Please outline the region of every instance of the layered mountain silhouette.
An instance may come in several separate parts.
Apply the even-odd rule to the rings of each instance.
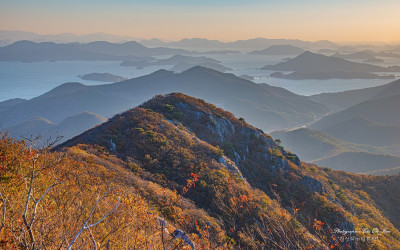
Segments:
[[[157,94],[162,94],[177,91],[203,98],[221,107],[225,107],[238,116],[243,118],[267,131],[309,123],[326,114],[328,110],[325,106],[314,102],[305,97],[297,95],[283,89],[266,85],[259,85],[231,74],[227,74],[201,67],[195,67],[180,74],[164,70],[161,70],[149,75],[113,84],[93,86],[88,86],[78,83],[66,83],[40,96],[19,104],[10,107],[0,112],[0,123],[2,127],[8,127],[17,124],[35,116],[43,117],[53,122],[58,123],[69,116],[88,111],[106,117],[110,117],[117,113],[139,104]]]
[[[212,69],[222,72],[224,72],[231,69],[224,66],[220,64],[221,62],[217,60],[208,57],[200,56],[193,56],[175,55],[169,58],[152,61],[148,61],[144,60],[136,61],[126,60],[121,63],[121,66],[135,66],[139,68],[142,68],[150,66],[174,65],[171,70],[176,72],[180,72],[185,71],[193,67],[198,66],[206,67]]]
[[[334,93],[325,93],[311,96],[310,99],[317,102],[322,103],[327,106],[333,111],[339,111],[368,100],[372,99],[376,99],[393,96],[394,95],[400,95],[400,79],[387,84],[380,86],[362,89],[346,91],[342,92]]]
[[[96,81],[105,82],[117,82],[125,80],[127,80],[127,78],[126,78],[108,73],[89,73],[91,74],[86,74],[82,76],[81,75],[81,79],[86,80]]]
[[[63,137],[56,143],[60,143],[70,139],[78,134],[104,122],[108,120],[101,116],[88,112],[84,112],[79,114],[68,117],[62,121],[60,123],[56,124],[42,117],[33,117],[23,122],[16,125],[1,129],[3,132],[7,132],[11,134],[13,138],[17,139],[30,138],[34,138],[39,135],[42,143],[48,140],[55,140],[58,136]]]
[[[395,95],[393,96],[386,97],[379,99],[374,99],[366,101],[325,117],[310,126],[310,128],[317,129],[322,129],[327,128],[355,117],[364,117],[368,119],[385,125],[394,126],[400,126],[400,110],[393,107],[400,107],[400,95]]]
[[[394,173],[398,171],[398,159],[400,155],[400,123],[398,111],[400,96],[400,81],[395,81],[385,85],[366,89],[327,94],[322,94],[310,97],[312,100],[323,103],[336,112],[322,118],[309,126],[309,129],[300,129],[289,131],[283,131],[272,133],[275,137],[280,138],[285,146],[299,154],[305,160],[336,169],[377,174]]]
[[[352,62],[346,60],[341,58],[325,56],[325,55],[313,53],[309,51],[307,51],[296,57],[285,62],[282,62],[275,65],[268,65],[260,68],[264,70],[287,71],[291,71],[312,73],[329,72],[392,72],[396,72],[400,71],[400,66],[394,66],[387,68],[368,64]]]
[[[113,43],[101,41],[86,43],[73,43],[59,44],[52,42],[45,42],[37,43],[30,41],[19,41],[4,47],[0,47],[0,61],[20,61],[27,62],[46,61],[69,60],[144,60],[154,60],[151,56],[156,55],[185,54],[190,52],[181,49],[159,48],[148,48],[136,42]]]
[[[258,50],[250,52],[250,54],[263,55],[298,55],[304,52],[305,51],[301,48],[295,46],[289,45],[273,45],[263,50]]]
[[[337,170],[342,170],[355,173],[363,173],[381,175],[400,173],[400,145],[395,145],[386,144],[374,146],[377,143],[368,143],[374,138],[380,136],[370,135],[365,133],[366,131],[360,128],[361,132],[358,135],[342,136],[343,140],[337,138],[325,132],[303,128],[287,131],[280,131],[272,132],[271,136],[281,140],[283,145],[289,150],[296,152],[304,161],[312,162],[321,166],[325,166]],[[348,141],[361,141],[365,143],[352,143]],[[379,132],[387,134],[387,130]],[[395,133],[390,136],[395,136]],[[345,130],[349,129],[347,126]]]
[[[337,138],[350,142],[361,144],[371,145],[376,146],[388,146],[398,144],[400,145],[400,126],[390,126],[381,124],[377,122],[374,122],[363,117],[354,117],[325,128],[322,128],[321,131],[325,132]]]
[[[285,79],[296,80],[314,79],[318,80],[335,79],[395,79],[395,75],[381,75],[365,72],[347,72],[337,71],[335,72],[295,72],[287,74],[280,72],[275,72],[270,74],[270,77]]]
[[[142,40],[141,43],[147,46],[154,47],[162,46],[163,47],[186,48],[198,48],[209,49],[213,48],[226,49],[264,49],[270,46],[277,45],[289,45],[299,47],[312,47],[321,48],[325,47],[327,48],[336,46],[336,44],[332,42],[324,40],[321,41],[311,42],[299,40],[281,39],[277,39],[257,38],[245,40],[239,40],[232,42],[223,42],[215,40],[211,40],[199,38],[195,38],[189,39],[186,38],[179,41],[171,42],[166,42],[159,39]]]
[[[400,58],[400,55],[394,53],[382,51],[381,52],[377,52],[369,50],[363,50],[365,51],[353,52],[355,53],[345,54],[337,53],[332,56],[347,59],[355,59],[364,60],[365,62],[369,61],[374,62],[380,62],[385,61],[376,57],[395,58]]]
[[[50,41],[59,43],[72,42],[80,42],[84,43],[96,41],[122,42],[136,40],[132,37],[128,36],[119,36],[100,32],[96,33],[79,35],[71,33],[51,34],[39,34],[32,32],[20,31],[4,30],[0,30],[0,38],[9,40],[10,42],[14,42],[24,40],[28,40],[38,42]]]

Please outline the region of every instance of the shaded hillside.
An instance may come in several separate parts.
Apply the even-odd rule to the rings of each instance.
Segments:
[[[233,228],[226,233],[242,246],[270,247],[269,243],[262,240],[265,230],[256,231],[252,236],[257,241],[246,241],[248,234],[245,228],[251,228],[260,225],[257,221],[269,220],[269,225],[275,225],[276,221],[267,211],[274,212],[285,207],[290,214],[296,214],[296,218],[299,222],[298,227],[307,229],[314,237],[319,238],[315,223],[322,220],[321,225],[327,233],[328,245],[341,244],[332,238],[331,230],[336,227],[352,230],[361,226],[357,216],[362,216],[362,223],[370,225],[377,222],[375,218],[383,218],[378,221],[389,226],[398,238],[398,232],[380,212],[368,204],[371,200],[359,203],[367,209],[374,209],[371,215],[365,214],[363,209],[353,215],[350,203],[358,201],[355,195],[349,194],[347,190],[333,187],[328,180],[324,171],[301,163],[295,155],[286,151],[267,135],[241,120],[236,119],[233,115],[203,101],[179,94],[173,94],[165,96],[158,96],[137,108],[128,111],[114,117],[107,122],[76,137],[60,147],[65,148],[80,144],[98,145],[125,162],[139,165],[132,169],[140,169],[139,173],[167,188],[176,189],[185,197],[192,200],[197,206],[210,212],[210,215],[220,218],[225,228]],[[265,196],[263,206],[259,199],[249,199],[252,209],[248,210],[244,204],[240,213],[227,213],[218,203],[227,201],[225,208],[233,205],[228,200],[235,200],[238,193],[255,198],[263,192],[279,202],[271,204]],[[200,184],[193,190],[187,193],[183,192],[186,179],[190,178],[191,173],[198,173]],[[397,240],[388,235],[371,244],[397,244]],[[257,196],[250,195],[253,187],[261,190]],[[307,237],[294,242],[307,242]],[[309,243],[300,243],[304,248]],[[285,231],[290,224],[282,227]],[[259,215],[265,214],[264,220]],[[230,185],[236,188],[230,190]],[[291,239],[290,235],[285,239]]]
[[[298,55],[304,52],[304,50],[298,47],[290,45],[273,45],[263,50],[258,50],[250,52],[250,54],[269,55]]]
[[[387,97],[395,95],[400,95],[400,80],[397,80],[390,83],[380,86],[362,89],[346,91],[342,92],[334,93],[326,93],[315,95],[308,97],[313,101],[321,103],[329,107],[333,111],[339,111],[349,107],[371,99],[375,99],[380,98]]]
[[[87,86],[77,83],[66,83],[38,97],[14,106],[0,112],[0,126],[5,127],[11,126],[28,119],[33,116],[40,116],[57,123],[69,116],[86,111],[92,112],[102,116],[109,117],[131,107],[139,104],[159,93],[163,94],[178,91],[205,99],[219,106],[227,108],[236,115],[245,119],[267,131],[279,128],[286,128],[311,122],[322,116],[328,112],[327,108],[303,97],[284,90],[266,85],[261,86],[250,81],[242,79],[231,74],[227,74],[201,67],[195,67],[180,74],[163,70],[158,71],[149,75],[113,84],[93,86]]]
[[[373,122],[362,117],[356,117],[349,119],[332,126],[321,129],[321,131],[325,132],[335,137],[345,141],[361,144],[364,144],[378,146],[387,146],[396,144],[400,144],[400,127],[392,126],[381,125],[377,122]]]
[[[9,127],[25,121],[35,116],[39,116],[47,119],[55,123],[58,123],[70,116],[87,111],[107,117],[109,117],[121,111],[122,109],[132,105],[127,104],[128,101],[122,97],[113,95],[99,91],[94,88],[78,83],[65,83],[42,95],[17,105],[12,106],[7,109],[0,112],[0,128]]]
[[[397,145],[393,147],[389,147],[385,145],[381,147],[372,146],[367,144],[356,144],[341,140],[323,132],[304,128],[290,131],[278,131],[271,133],[271,136],[282,141],[282,145],[289,150],[297,153],[302,160],[315,163],[321,166],[325,166],[337,170],[343,170],[354,173],[367,173],[376,174],[399,173],[400,169],[398,169],[400,157],[394,155],[400,155],[400,147]],[[392,155],[387,155],[389,153]]]
[[[263,70],[287,71],[308,72],[363,72],[396,72],[400,71],[400,69],[396,68],[388,68],[366,64],[351,62],[344,59],[335,57],[331,57],[307,51],[296,57],[285,62],[279,63],[275,65],[268,65],[261,68]]]
[[[381,124],[400,127],[400,110],[395,107],[400,107],[400,96],[396,95],[376,100],[365,101],[365,102],[355,105],[342,111],[337,112],[327,116],[316,122],[310,126],[310,128],[319,130],[333,126],[339,123],[350,119],[356,117],[364,117],[372,121],[378,122]]]
[[[0,102],[0,110],[6,108],[8,108],[17,104],[23,103],[23,102],[27,101],[26,99],[18,98],[13,98],[15,99],[11,99],[4,101]]]
[[[360,200],[367,200],[371,198],[376,206],[380,207],[389,220],[391,220],[398,229],[400,226],[400,219],[399,210],[400,192],[392,192],[398,187],[400,179],[400,174],[389,176],[369,176],[352,174],[340,171],[331,171],[327,174],[332,180],[345,188],[349,189],[353,193],[357,193]],[[362,209],[358,203],[355,207],[356,213],[359,213],[360,209]],[[364,211],[367,213],[374,212],[372,211]]]
[[[365,152],[343,152],[334,156],[314,161],[314,163],[320,166],[325,166],[336,170],[340,170],[357,173],[373,174],[377,175],[396,174],[400,174],[400,157],[393,156],[387,155],[381,155],[373,154]],[[347,166],[351,166],[351,171],[349,170]]]

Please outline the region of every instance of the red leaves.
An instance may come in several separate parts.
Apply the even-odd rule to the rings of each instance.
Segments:
[[[190,175],[194,182],[195,181],[196,183],[197,179],[198,181],[199,175],[192,173]]]
[[[318,231],[320,231],[323,225],[325,225],[325,223],[315,219],[314,221],[313,228]]]

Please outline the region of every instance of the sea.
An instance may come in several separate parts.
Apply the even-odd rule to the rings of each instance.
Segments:
[[[14,98],[30,99],[38,96],[66,82],[78,82],[88,85],[108,84],[102,82],[83,80],[79,76],[91,73],[108,73],[128,78],[134,78],[149,74],[158,70],[163,69],[170,70],[174,65],[145,67],[144,69],[138,69],[135,67],[128,67],[120,66],[120,61],[55,61],[51,62],[34,62],[30,63],[20,62],[0,62],[0,102]],[[392,81],[379,79],[369,80],[360,79],[350,80],[335,79],[325,80],[293,80],[270,78],[271,71],[260,70],[260,68],[266,65],[272,65],[280,62],[287,57],[281,56],[252,55],[244,53],[240,54],[221,55],[209,54],[200,55],[220,60],[223,65],[232,69],[232,70],[225,73],[232,73],[238,76],[243,75],[247,75],[255,77],[254,83],[265,83],[274,86],[282,87],[294,93],[307,96],[321,93],[334,92],[338,92],[355,89],[359,89],[387,84]],[[400,60],[391,59],[383,65],[400,65]],[[159,58],[168,58],[168,55]],[[400,78],[400,73],[395,77]]]

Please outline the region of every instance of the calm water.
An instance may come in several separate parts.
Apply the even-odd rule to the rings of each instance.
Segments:
[[[162,68],[169,69],[173,66],[165,66],[149,67],[139,70],[134,67],[121,67],[119,61],[59,61],[55,62],[37,62],[33,63],[11,62],[0,62],[0,102],[12,98],[20,98],[29,99],[40,95],[65,82],[79,82],[89,85],[103,84],[99,82],[81,80],[78,76],[94,72],[105,73],[109,73],[128,78],[142,76],[153,72]],[[341,80],[337,79],[329,80],[290,80],[271,78],[268,77],[271,72],[258,69],[264,66],[271,64],[275,64],[282,61],[283,57],[240,54],[241,55],[204,55],[220,60],[224,65],[233,69],[230,73],[241,75],[245,74],[257,77],[255,83],[264,83],[285,88],[295,93],[305,95],[310,95],[325,92],[338,92],[353,89],[357,89],[387,84],[391,80]]]

